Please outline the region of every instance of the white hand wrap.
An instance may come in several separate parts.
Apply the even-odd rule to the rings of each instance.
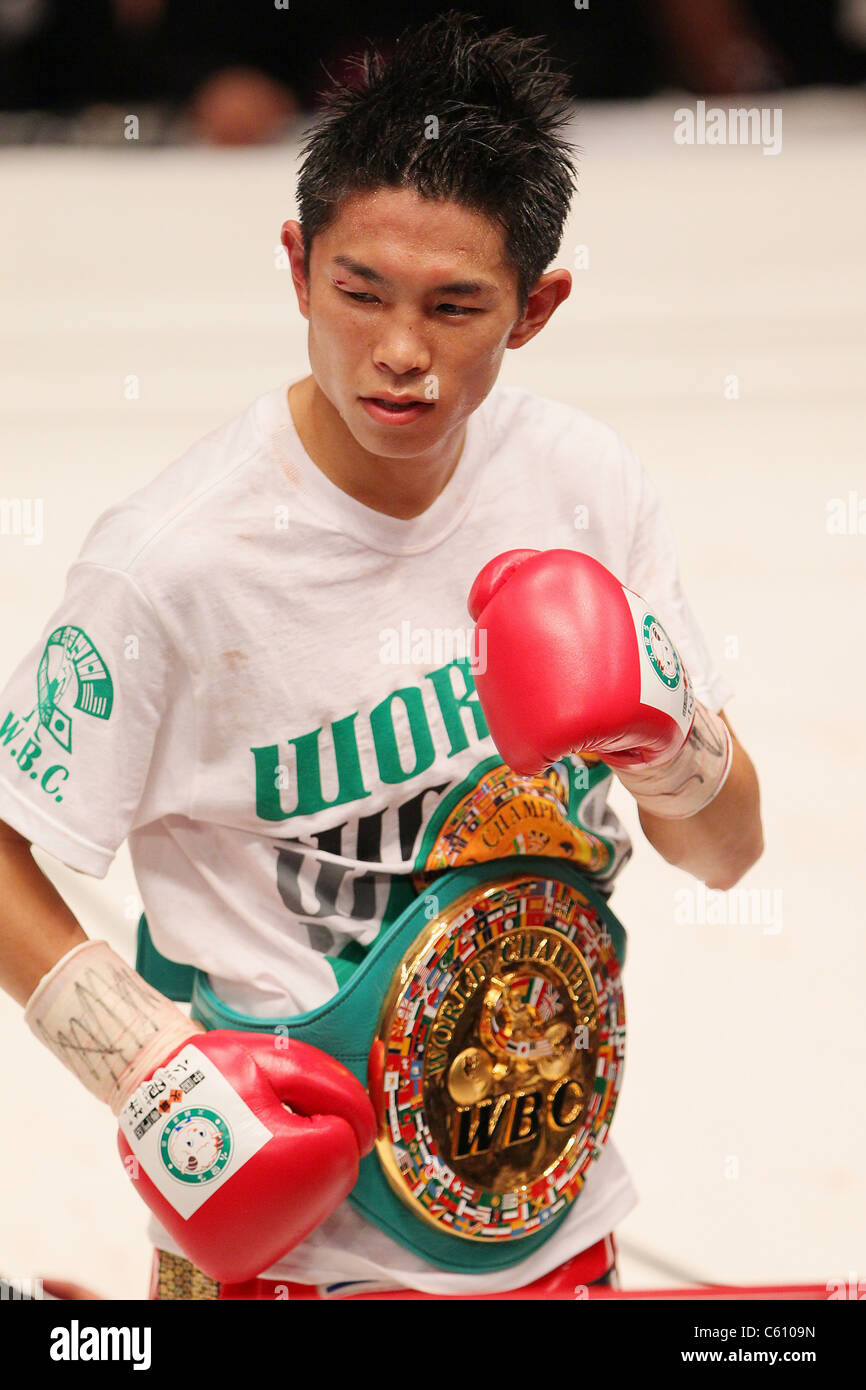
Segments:
[[[71,949],[43,976],[26,1005],[24,1019],[34,1033],[85,1086],[117,1115],[125,1100],[181,1042],[204,1029],[153,988],[104,941],[87,941]]]
[[[669,762],[633,770],[617,771],[618,777],[635,798],[640,808],[660,818],[685,819],[700,812],[718,795],[728,776],[733,758],[733,744],[729,730],[721,717],[698,702],[690,735],[677,755]]]

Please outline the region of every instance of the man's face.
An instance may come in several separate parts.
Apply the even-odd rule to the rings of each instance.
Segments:
[[[384,189],[347,198],[331,226],[313,239],[306,298],[299,287],[299,303],[309,322],[309,357],[318,386],[338,412],[359,445],[374,455],[400,459],[426,454],[455,434],[494,386],[506,346],[518,320],[517,271],[505,263],[502,228],[453,201],[425,201],[412,191]],[[373,402],[382,396],[407,396],[425,403],[409,417],[387,413]]]

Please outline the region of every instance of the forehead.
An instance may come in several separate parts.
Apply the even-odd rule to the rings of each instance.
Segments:
[[[311,255],[317,251],[328,258],[345,253],[373,265],[384,274],[437,273],[460,266],[464,270],[485,271],[488,276],[510,277],[511,272],[505,261],[503,228],[484,214],[470,209],[451,199],[424,199],[413,190],[381,188],[372,192],[352,194],[343,201],[333,222],[314,240]]]

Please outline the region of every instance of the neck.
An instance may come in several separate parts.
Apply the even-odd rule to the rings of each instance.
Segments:
[[[315,464],[337,487],[370,509],[403,520],[412,519],[428,509],[446,486],[456,467],[462,452],[466,429],[465,422],[455,438],[449,436],[439,442],[432,452],[409,459],[392,459],[371,453],[358,444],[339,413],[320,389],[314,377],[310,376],[291,387],[288,398],[292,419],[304,449]]]

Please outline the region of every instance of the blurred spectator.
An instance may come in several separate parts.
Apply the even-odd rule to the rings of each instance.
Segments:
[[[785,86],[851,84],[866,80],[866,51],[845,39],[840,19],[845,6],[841,0],[707,0],[699,6],[692,0],[658,0],[651,10],[671,74],[690,90],[707,94],[765,90]]]
[[[255,6],[248,9],[234,0],[61,0],[0,0],[0,108],[7,110],[48,110],[68,114],[93,105],[114,104],[133,111],[137,102],[164,102],[190,118],[195,137],[216,143],[237,144],[266,140],[279,133],[284,121],[300,107],[294,81],[305,62],[301,54],[282,53],[278,64],[265,63]],[[262,8],[264,18],[288,18],[288,11],[277,15],[272,6]]]

